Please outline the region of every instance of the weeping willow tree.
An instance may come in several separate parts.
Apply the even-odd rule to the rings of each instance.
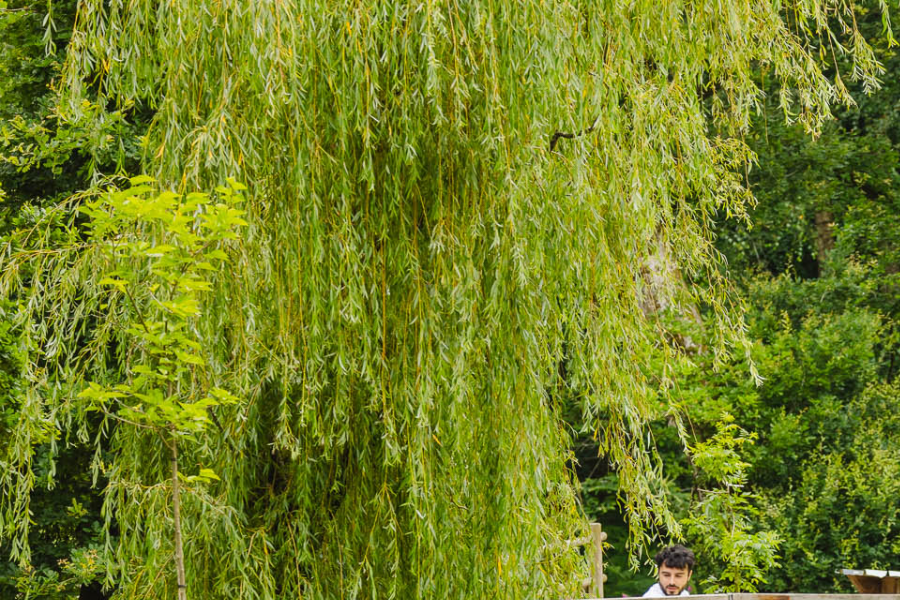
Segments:
[[[189,598],[512,598],[576,594],[585,564],[562,542],[584,531],[568,461],[571,431],[561,422],[561,405],[571,402],[618,474],[636,548],[659,527],[676,530],[659,487],[660,469],[645,428],[652,404],[671,382],[651,361],[671,353],[656,321],[641,309],[648,294],[648,262],[663,246],[681,280],[670,307],[708,306],[723,355],[741,339],[743,323],[721,277],[710,228],[717,214],[740,215],[752,199],[742,181],[753,158],[741,137],[763,97],[758,73],[779,80],[785,117],[816,131],[836,102],[851,103],[840,76],[877,84],[878,67],[846,0],[423,1],[189,0],[82,0],[60,83],[61,110],[70,120],[103,118],[84,106],[156,111],[144,144],[144,172],[175,193],[212,189],[231,176],[246,183],[245,230],[189,321],[205,366],[203,378],[186,375],[176,383],[183,398],[197,397],[214,384],[241,400],[211,409],[218,425],[180,450],[181,464],[210,468],[221,480],[181,485],[181,519]],[[124,599],[175,597],[168,455],[153,432],[85,409],[83,391],[93,385],[131,384],[148,348],[125,333],[135,308],[101,283],[112,263],[99,264],[76,207],[102,190],[68,202],[14,240],[3,255],[2,292],[17,299],[30,386],[2,467],[4,530],[20,557],[27,557],[28,494],[34,482],[31,458],[35,443],[77,443],[95,449],[94,477],[102,481],[108,543],[103,555],[108,581]],[[853,73],[831,71],[837,53],[854,56]],[[157,240],[158,226],[138,223],[127,234]]]

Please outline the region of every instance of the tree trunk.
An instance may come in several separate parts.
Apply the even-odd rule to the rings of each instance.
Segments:
[[[182,543],[180,511],[179,483],[178,470],[177,440],[173,440],[171,448],[172,474],[173,513],[174,525],[175,562],[177,577],[177,596],[178,600],[186,600],[186,580],[184,564],[184,557]]]
[[[684,280],[676,260],[672,255],[663,236],[656,234],[656,250],[649,254],[642,272],[645,284],[644,295],[641,301],[641,307],[645,315],[649,317],[670,308],[676,299],[677,288],[685,285]],[[702,318],[696,305],[690,304],[680,306],[682,318],[692,321],[697,324],[702,324]],[[686,351],[690,352],[701,351],[702,347],[689,336],[680,334],[675,337],[677,343]]]
[[[833,226],[833,214],[829,211],[825,210],[821,210],[816,212],[815,218],[816,234],[817,260],[819,273],[821,276],[824,272],[827,253],[834,247]]]

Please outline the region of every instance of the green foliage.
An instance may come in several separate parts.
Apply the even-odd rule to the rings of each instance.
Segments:
[[[34,115],[41,112],[47,101],[47,87],[53,74],[59,71],[59,59],[53,50],[59,46],[64,48],[71,34],[75,13],[75,1],[65,0],[53,2],[53,16],[49,13],[47,4],[25,0],[13,0],[0,7],[0,70],[5,74],[0,83],[0,121],[16,116]]]
[[[0,206],[0,232],[6,232],[17,215],[18,207],[27,200],[35,200],[73,191],[73,176],[83,161],[77,160],[64,170],[68,182],[57,181],[49,169],[37,169],[26,175],[20,172],[15,163],[19,156],[37,152],[49,157],[43,143],[36,144],[31,130],[38,127],[52,111],[53,97],[48,88],[52,78],[59,73],[60,62],[57,56],[45,52],[46,41],[64,48],[70,35],[74,18],[75,2],[53,2],[58,14],[51,27],[46,13],[47,3],[14,1],[0,11],[0,70],[4,75],[0,83],[0,188],[5,189]],[[50,39],[44,39],[49,31]]]
[[[743,389],[745,416],[741,420],[764,435],[754,458],[753,488],[764,497],[761,526],[782,533],[784,561],[772,576],[772,588],[808,592],[851,591],[848,581],[832,574],[837,567],[865,567],[888,562],[897,550],[889,538],[897,503],[875,488],[891,487],[889,477],[882,477],[881,448],[891,449],[891,436],[885,436],[886,446],[876,445],[868,433],[895,410],[896,394],[892,389],[896,358],[897,276],[898,131],[896,113],[898,58],[895,49],[875,48],[887,68],[886,93],[860,99],[860,109],[846,112],[814,142],[768,118],[756,141],[760,167],[754,175],[760,206],[753,215],[758,227],[742,236],[749,244],[739,249],[727,228],[721,244],[735,272],[749,267],[822,278],[805,282],[787,275],[771,281],[764,276],[750,286],[755,315],[753,331],[764,343],[755,354],[768,381],[759,392]],[[827,256],[817,256],[814,217],[822,209],[833,215],[835,247]],[[871,468],[873,485],[851,484],[851,472]],[[874,414],[865,409],[863,400],[873,401],[872,389],[880,389],[889,402],[873,402]],[[843,453],[852,447],[870,459],[865,463]],[[859,19],[863,28],[874,26],[871,14]]]
[[[85,381],[78,373],[79,365],[68,365],[70,376],[64,384],[67,398],[63,411],[70,418],[78,414],[103,437],[115,441],[121,426],[159,435],[167,447],[180,441],[201,443],[206,426],[217,422],[211,412],[215,407],[235,404],[238,398],[212,383],[218,378],[205,370],[204,348],[196,341],[195,320],[201,315],[203,293],[210,289],[216,273],[228,261],[227,249],[237,241],[237,229],[246,224],[238,207],[244,186],[232,181],[216,190],[215,203],[205,194],[152,193],[152,178],[132,178],[132,188],[102,194],[99,199],[83,201],[63,243],[59,239],[60,215],[51,215],[38,225],[46,228],[38,234],[33,228],[12,239],[25,245],[21,255],[29,257],[28,244],[44,245],[53,238],[54,255],[62,257],[52,275],[79,285],[77,270],[81,265],[102,274],[90,291],[97,313],[91,316],[96,335],[119,346],[132,341],[129,356],[92,372],[98,380]],[[30,565],[29,528],[7,526],[12,539],[10,555],[24,565],[16,583],[19,594],[70,594],[101,571],[108,579],[118,569],[130,569],[130,565],[112,564],[111,545],[142,543],[147,530],[166,531],[165,523],[128,530],[116,521],[118,536],[112,538],[110,528],[117,501],[132,504],[124,498],[109,498],[109,490],[137,484],[125,473],[111,472],[99,445],[89,465],[80,466],[80,478],[93,471],[94,482],[101,472],[109,479],[104,511],[106,519],[100,546],[76,551],[60,562],[64,573],[45,568],[37,571]],[[16,477],[23,463],[36,475],[40,463],[36,461],[55,432],[39,424],[29,431],[22,426],[30,404],[39,399],[26,396],[20,403],[16,435],[3,461],[6,471],[4,484],[17,493],[4,499],[0,507],[6,517],[28,512],[34,476]],[[184,478],[187,492],[206,498],[205,492],[193,490],[198,485],[220,480],[213,469],[200,467],[198,473]],[[78,519],[89,514],[76,499],[66,511]],[[194,384],[207,392],[196,397],[184,392]],[[30,448],[22,448],[21,436],[31,433]],[[83,430],[74,434],[80,443],[88,442]],[[100,421],[90,418],[92,413],[100,413]],[[43,347],[44,358],[53,357]],[[56,310],[50,303],[41,309]],[[136,490],[129,491],[136,502]]]
[[[0,304],[0,411],[0,426],[5,438],[15,419],[14,404],[14,398],[21,393],[19,380],[16,374],[21,370],[23,358],[17,346],[17,337],[12,329],[11,323],[5,319],[7,312],[12,308],[9,303]]]
[[[85,97],[76,113],[87,115],[87,119],[78,119],[61,109],[52,81],[60,75],[61,59],[71,37],[76,18],[76,0],[13,0],[5,10],[0,10],[0,71],[5,75],[0,82],[0,190],[0,235],[12,228],[23,205],[39,205],[63,198],[109,174],[138,170],[139,136],[146,130],[148,115],[145,108],[126,104],[110,111]]]
[[[768,494],[763,505],[766,525],[776,531],[791,532],[782,545],[785,567],[772,582],[780,588],[801,591],[819,591],[824,587],[836,591],[851,592],[852,588],[846,578],[835,573],[842,568],[894,568],[900,547],[897,541],[900,537],[900,443],[898,415],[900,408],[900,390],[897,385],[874,384],[843,408],[846,420],[855,421],[851,436],[838,445],[824,441],[817,447],[815,460],[807,461],[792,479],[794,489],[788,494]]]
[[[754,192],[759,204],[751,213],[752,228],[724,224],[718,244],[727,257],[731,274],[740,275],[760,268],[773,273],[793,273],[805,278],[813,278],[819,275],[816,222],[816,213],[827,212],[838,226],[835,232],[838,244],[845,255],[853,253],[863,260],[874,258],[885,264],[896,263],[897,220],[895,216],[900,205],[897,189],[900,181],[896,168],[898,149],[888,137],[876,132],[845,131],[838,123],[829,124],[820,138],[813,140],[798,127],[786,126],[769,111],[764,120],[755,128],[750,140],[756,154],[758,166],[751,174]]]
[[[755,249],[737,259],[750,267],[788,273],[775,279],[760,276],[748,287],[756,315],[751,319],[753,335],[763,340],[756,354],[767,381],[741,420],[761,433],[750,483],[762,497],[760,525],[781,534],[783,561],[771,576],[773,588],[802,592],[851,591],[849,581],[833,572],[841,567],[866,568],[891,565],[897,554],[897,512],[900,506],[894,485],[899,443],[893,430],[900,397],[896,389],[898,296],[898,226],[900,123],[896,109],[900,64],[896,49],[877,45],[875,50],[885,66],[885,93],[860,99],[858,110],[841,111],[838,122],[814,143],[768,119],[766,136],[755,143],[761,162],[754,181],[761,204],[754,216],[758,226],[746,239],[757,239]],[[834,248],[823,257],[818,251],[815,212],[825,210],[833,217]],[[871,30],[879,26],[871,11],[875,2],[867,2],[860,12],[860,28]],[[798,261],[772,248],[794,246]],[[727,236],[722,247],[730,257],[734,255]],[[804,281],[791,273],[818,279]]]
[[[701,558],[698,575],[707,574],[702,583],[715,593],[756,592],[760,583],[766,583],[765,573],[777,565],[779,538],[770,531],[752,532],[755,513],[753,495],[745,490],[747,482],[747,470],[751,465],[740,458],[744,447],[756,438],[735,424],[732,416],[725,413],[716,425],[716,433],[707,440],[697,443],[691,450],[691,458],[702,474],[698,479],[699,484],[709,483],[715,486],[710,489],[699,489],[696,501],[691,503],[689,514],[685,521],[689,538],[694,541],[692,548]]]
[[[72,445],[53,450],[50,442],[36,447],[32,461],[34,480],[29,504],[34,519],[28,531],[30,560],[22,565],[4,561],[0,566],[0,593],[6,598],[24,597],[29,590],[43,589],[45,596],[36,596],[47,600],[76,598],[82,585],[97,581],[103,567],[96,559],[103,546],[104,535],[100,513],[102,500],[91,487],[90,468],[90,453],[82,446]],[[17,411],[21,403],[18,396],[14,401],[3,405],[8,414],[14,415],[11,424],[17,424],[20,418]],[[15,440],[9,429],[0,432],[4,449],[12,446]],[[11,548],[4,544],[3,548],[5,557]],[[3,455],[2,462],[6,468],[8,455]]]
[[[82,205],[78,211],[89,218],[87,236],[75,244],[90,247],[95,267],[106,271],[96,284],[109,288],[109,297],[98,296],[102,308],[120,304],[128,304],[125,319],[114,319],[107,325],[132,337],[132,351],[136,354],[126,362],[126,381],[110,385],[91,381],[77,396],[86,402],[87,409],[137,426],[165,432],[174,439],[194,436],[203,432],[210,422],[209,413],[216,406],[235,403],[238,399],[226,390],[214,386],[198,398],[184,395],[185,382],[210,379],[203,372],[206,362],[192,322],[201,315],[200,295],[213,288],[207,276],[226,265],[228,256],[223,249],[224,243],[238,239],[236,229],[247,224],[236,207],[246,186],[230,180],[229,187],[217,187],[217,202],[212,204],[203,193],[191,193],[184,197],[169,191],[152,196],[151,177],[132,177],[130,188]],[[61,252],[72,252],[72,248],[62,247]]]
[[[0,237],[19,227],[32,227],[45,207],[90,185],[92,179],[119,169],[137,170],[138,136],[146,127],[146,110],[133,107],[100,115],[100,107],[87,101],[82,109],[98,118],[75,123],[60,112],[52,80],[57,77],[75,22],[77,1],[11,0],[0,7],[0,197]],[[62,566],[79,564],[80,556],[103,549],[102,499],[96,488],[106,485],[102,473],[92,478],[90,466],[94,450],[70,437],[49,436],[34,449],[33,469],[35,476],[30,498],[31,524],[28,537],[31,554],[27,578],[15,563],[5,561],[13,549],[7,536],[0,535],[0,595],[4,598],[26,593],[26,588],[47,584],[45,591],[56,590],[56,597],[75,598],[87,577],[75,576]],[[14,445],[26,386],[18,377],[23,368],[20,361],[5,361],[11,354],[24,358],[18,332],[13,330],[8,317],[16,311],[16,299],[0,317],[2,366],[0,390],[0,448]],[[72,514],[68,509],[77,504],[87,512]],[[64,236],[57,233],[53,243],[64,243]],[[15,397],[5,396],[5,390],[16,388]]]
[[[567,465],[570,432],[559,422],[564,403],[575,407],[577,431],[592,435],[616,471],[630,538],[640,548],[658,528],[679,529],[664,500],[665,481],[646,433],[668,389],[651,374],[680,350],[659,342],[658,322],[643,313],[647,292],[643,271],[662,244],[689,281],[672,310],[709,306],[715,361],[722,362],[743,328],[718,268],[710,233],[717,213],[742,215],[749,198],[741,173],[752,155],[741,137],[763,95],[752,65],[769,65],[781,82],[784,111],[816,132],[836,101],[850,101],[841,83],[828,81],[811,45],[824,36],[847,52],[867,87],[879,73],[870,49],[852,27],[842,2],[798,2],[785,22],[779,2],[636,2],[627,6],[590,2],[180,2],[161,12],[153,2],[137,2],[120,11],[99,0],[84,0],[67,54],[58,113],[88,131],[126,106],[158,108],[141,150],[144,169],[170,189],[205,189],[233,173],[252,184],[245,207],[248,227],[227,268],[214,272],[200,312],[170,296],[150,307],[186,321],[204,355],[203,378],[187,366],[179,375],[178,396],[199,402],[213,386],[231,390],[247,402],[219,407],[222,435],[198,436],[185,458],[214,471],[222,480],[192,487],[185,500],[191,593],[205,598],[514,597],[573,594],[585,565],[573,552],[544,552],[584,530]],[[84,229],[64,211],[16,238],[0,279],[0,293],[17,298],[29,383],[13,448],[15,473],[30,474],[33,446],[65,433],[98,450],[93,472],[107,476],[104,529],[120,528],[119,543],[104,546],[103,560],[122,597],[162,598],[172,591],[165,573],[170,544],[165,453],[151,431],[115,420],[174,424],[188,434],[166,384],[152,402],[138,396],[177,368],[162,361],[197,349],[180,339],[160,340],[125,292],[138,288],[99,249],[76,251]],[[29,484],[25,475],[3,486],[18,493],[4,521],[24,539]],[[82,206],[77,196],[62,208]]]
[[[836,111],[838,119],[812,140],[798,126],[785,126],[773,99],[747,138],[758,159],[748,176],[759,204],[748,213],[754,226],[748,230],[727,221],[717,224],[717,245],[727,258],[729,272],[746,292],[750,338],[756,339],[750,355],[764,385],[754,386],[748,362],[737,359],[716,370],[705,347],[709,335],[691,322],[683,325],[682,339],[693,339],[695,357],[673,376],[689,428],[701,441],[713,438],[721,413],[733,413],[736,425],[759,434],[759,442],[746,449],[743,458],[748,464],[745,490],[755,496],[747,515],[752,531],[768,531],[780,538],[780,564],[769,571],[767,587],[773,591],[819,592],[852,590],[845,578],[833,574],[836,568],[888,565],[895,555],[897,497],[892,482],[898,442],[888,428],[897,410],[897,299],[898,171],[896,166],[900,139],[896,108],[900,63],[896,48],[881,42],[873,50],[886,69],[883,93],[856,97],[860,106]],[[697,484],[676,447],[660,445],[668,471],[682,490]],[[875,32],[882,26],[876,2],[859,3],[856,19],[862,32]],[[824,245],[817,217],[828,220],[834,248]],[[837,52],[832,72],[851,73],[853,65]],[[762,69],[772,100],[781,89]],[[664,440],[667,427],[656,427],[657,438]],[[852,92],[860,91],[860,84],[847,80]]]
[[[717,245],[727,257],[732,273],[738,277],[760,269],[777,274],[787,272],[806,278],[819,276],[819,263],[825,263],[816,246],[816,212],[829,212],[833,221],[838,253],[846,258],[852,255],[865,264],[874,259],[882,269],[896,264],[900,179],[896,166],[900,142],[900,121],[897,117],[900,94],[900,54],[895,46],[875,35],[883,26],[879,0],[865,0],[856,3],[856,18],[860,30],[874,40],[873,52],[884,68],[881,92],[871,95],[859,94],[863,86],[845,75],[853,70],[852,60],[840,53],[834,54],[831,69],[845,80],[856,101],[856,106],[839,108],[836,112],[837,119],[824,127],[820,138],[809,137],[800,127],[785,124],[778,107],[779,83],[763,71],[770,99],[748,137],[748,142],[757,157],[755,168],[748,173],[758,204],[749,214],[753,227],[745,228],[726,222],[720,224]]]
[[[629,533],[629,529],[623,518],[621,509],[616,499],[619,486],[615,473],[599,477],[581,477],[582,506],[585,514],[591,522],[599,522],[608,536],[608,546],[604,548],[604,572],[608,578],[604,586],[605,597],[612,598],[621,596],[640,597],[656,580],[655,574],[650,568],[637,571],[633,570],[633,562],[626,549]],[[686,502],[687,497],[671,487],[667,490],[670,506],[675,514],[683,514],[681,503]]]
[[[703,351],[703,328],[682,323],[681,335],[694,339],[697,353],[673,373],[681,409],[701,448],[721,438],[719,420],[725,412],[735,415],[731,426],[755,432],[758,442],[729,449],[727,444],[710,455],[722,464],[744,463],[738,471],[747,479],[736,495],[746,546],[730,547],[727,502],[723,501],[710,514],[700,501],[708,496],[697,489],[693,504],[675,504],[678,514],[690,522],[700,520],[701,527],[689,525],[685,542],[699,553],[698,582],[710,576],[720,579],[728,572],[727,560],[751,559],[737,566],[746,573],[768,562],[776,548],[782,559],[768,569],[764,590],[818,593],[851,591],[849,581],[833,572],[842,567],[865,568],[890,565],[896,552],[898,498],[894,483],[900,443],[894,431],[900,396],[889,378],[895,345],[893,320],[873,308],[885,306],[884,282],[877,265],[851,262],[828,277],[806,280],[784,275],[774,277],[759,274],[746,283],[749,333],[756,341],[750,355],[764,382],[757,387],[744,360],[736,360],[714,370],[712,354]],[[676,498],[694,488],[707,489],[711,483],[701,467],[696,473],[685,460],[669,423],[660,419],[653,430]],[[620,570],[614,587],[633,593],[646,589],[646,578]],[[614,510],[601,517],[608,530],[617,518]],[[608,491],[598,490],[607,506],[615,507]],[[718,581],[706,590],[725,587]],[[602,498],[586,500],[590,507]],[[778,537],[778,547],[766,536]]]
[[[714,507],[711,517],[702,502],[683,514],[691,521],[707,519],[708,530],[689,526],[687,540],[698,552],[701,572],[721,579],[729,570],[726,560],[750,557],[740,568],[770,564],[767,589],[803,592],[850,591],[849,583],[833,573],[836,568],[887,565],[895,554],[898,503],[892,479],[900,446],[892,427],[900,400],[895,384],[885,381],[895,343],[891,340],[892,320],[868,306],[881,305],[879,280],[873,277],[873,269],[853,264],[829,277],[803,281],[789,276],[758,276],[747,286],[750,334],[757,340],[750,355],[765,382],[757,388],[744,361],[736,361],[715,372],[710,355],[701,353],[677,375],[681,403],[704,452],[707,444],[719,445],[718,453],[708,454],[723,464],[736,464],[741,492],[736,494],[747,544],[736,549],[718,538],[713,522],[727,523],[728,501]],[[737,448],[721,443],[721,426],[716,424],[723,412],[735,415],[731,426],[754,430],[759,441],[736,455]],[[703,485],[702,478],[686,473],[676,452],[661,445],[682,487]],[[776,549],[782,557],[775,566],[768,561]],[[777,547],[767,534],[781,540]]]
[[[200,442],[208,425],[215,422],[223,434],[224,430],[211,414],[214,407],[237,404],[238,399],[226,390],[212,385],[199,397],[194,397],[197,381],[210,382],[200,341],[192,325],[201,314],[200,294],[213,289],[207,275],[228,264],[224,244],[238,239],[236,229],[247,224],[236,205],[246,187],[229,179],[229,187],[217,187],[218,203],[209,203],[206,194],[192,193],[183,198],[172,191],[150,196],[152,178],[142,176],[131,179],[132,187],[100,200],[83,204],[78,211],[89,217],[85,245],[93,251],[95,262],[108,269],[97,285],[113,289],[100,310],[126,298],[131,320],[110,319],[114,327],[132,337],[133,357],[124,360],[125,382],[98,383],[90,380],[76,398],[86,402],[85,412],[98,411],[111,420],[157,433],[170,454],[172,466],[171,484],[174,558],[179,599],[184,597],[186,584],[182,536],[180,478],[188,485],[221,480],[211,468],[200,468],[198,474],[184,477],[179,470],[179,445],[184,450],[185,441]],[[130,531],[121,535],[126,546]]]
[[[58,569],[37,569],[29,564],[17,572],[15,579],[16,598],[43,600],[75,600],[79,598],[82,587],[90,584],[98,575],[101,570],[97,549],[87,550],[83,548],[76,548],[69,558],[59,560]]]

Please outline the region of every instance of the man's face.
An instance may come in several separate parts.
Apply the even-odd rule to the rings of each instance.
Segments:
[[[691,570],[687,567],[678,568],[669,566],[664,564],[659,567],[659,584],[665,594],[669,596],[677,596],[683,591],[691,576]]]

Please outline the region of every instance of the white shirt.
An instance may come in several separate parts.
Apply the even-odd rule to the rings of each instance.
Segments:
[[[657,598],[666,597],[667,595],[661,587],[658,582],[653,584],[642,597],[648,598],[646,597]],[[690,595],[690,594],[685,587],[678,596],[686,596]]]

